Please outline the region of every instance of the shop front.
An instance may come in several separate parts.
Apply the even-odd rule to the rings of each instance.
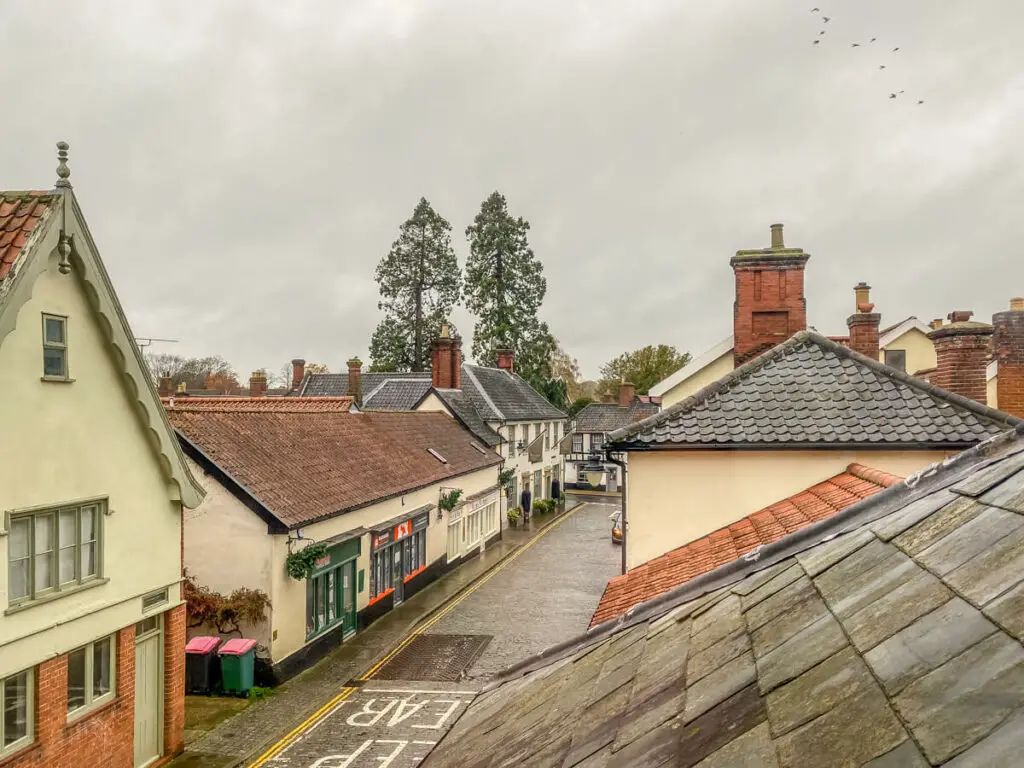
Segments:
[[[493,488],[469,498],[449,514],[447,534],[447,564],[452,565],[461,559],[478,554],[485,545],[500,535],[500,489]]]
[[[391,521],[370,532],[371,544],[369,602],[371,606],[386,600],[393,606],[399,605],[417,589],[417,585],[411,583],[427,569],[427,529],[429,525],[431,506],[421,511],[417,510],[404,520]]]
[[[356,630],[356,565],[361,549],[361,538],[355,537],[328,547],[327,555],[315,563],[312,575],[306,582],[306,639],[310,640],[332,630],[339,630],[345,638]]]

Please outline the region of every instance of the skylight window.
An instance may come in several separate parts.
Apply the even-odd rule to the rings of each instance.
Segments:
[[[448,460],[437,451],[431,448],[427,448],[428,452],[443,464],[447,464]]]

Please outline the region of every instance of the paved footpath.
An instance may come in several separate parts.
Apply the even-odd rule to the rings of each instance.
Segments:
[[[172,764],[176,768],[232,768],[240,765],[333,768],[400,767],[417,764],[467,706],[485,675],[584,630],[608,578],[618,572],[619,549],[610,543],[608,517],[616,506],[590,503],[567,513],[539,531],[506,531],[504,541],[414,596],[335,651],[323,661],[279,688],[276,696],[252,706],[188,746],[187,752]],[[493,635],[493,640],[470,670],[468,679],[452,684],[372,679],[385,663],[417,637],[440,626],[439,632]],[[491,600],[504,605],[501,617],[489,615],[487,605]],[[524,633],[519,621],[527,621],[537,626]],[[516,605],[514,621],[509,618],[508,609]],[[487,599],[474,599],[482,591]]]

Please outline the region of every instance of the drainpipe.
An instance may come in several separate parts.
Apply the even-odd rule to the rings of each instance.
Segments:
[[[606,449],[605,456],[608,462],[621,467],[622,486],[621,509],[622,550],[621,557],[621,573],[625,574],[627,570],[627,518],[626,514],[627,506],[627,489],[626,466],[625,461],[613,458],[613,452]]]

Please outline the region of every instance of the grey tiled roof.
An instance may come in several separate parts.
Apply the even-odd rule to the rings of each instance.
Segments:
[[[575,418],[573,430],[578,433],[608,433],[649,417],[658,413],[661,408],[655,403],[644,403],[638,400],[634,400],[629,407],[624,407],[617,403],[592,403],[583,408]]]
[[[490,368],[464,364],[463,368],[462,387],[484,421],[525,421],[537,419],[564,419],[567,415],[556,408],[519,376],[497,368]]]
[[[343,373],[307,374],[299,393],[302,397],[329,397],[344,396],[348,394],[348,372]],[[384,373],[364,371],[361,375],[361,389],[364,397],[388,380],[409,379],[416,379],[425,380],[429,384],[431,380],[431,372],[406,372],[398,373],[392,372]]]
[[[458,420],[480,440],[490,447],[495,447],[501,444],[502,438],[480,417],[466,393],[461,390],[445,390],[435,389],[434,391],[437,395],[449,408]]]
[[[565,766],[671,766],[711,768],[790,766],[953,767],[1019,765],[1024,739],[1024,427],[997,437],[853,506],[831,518],[764,547],[756,558],[732,562],[503,673],[477,698],[423,764],[430,767]]]
[[[635,449],[656,445],[759,444],[844,444],[968,446],[1019,424],[1021,420],[946,391],[870,359],[817,334],[805,330],[659,414],[614,432],[608,437],[623,446]]]
[[[387,379],[372,390],[365,392],[362,406],[362,410],[413,410],[431,388],[431,379],[400,378],[398,379]]]

